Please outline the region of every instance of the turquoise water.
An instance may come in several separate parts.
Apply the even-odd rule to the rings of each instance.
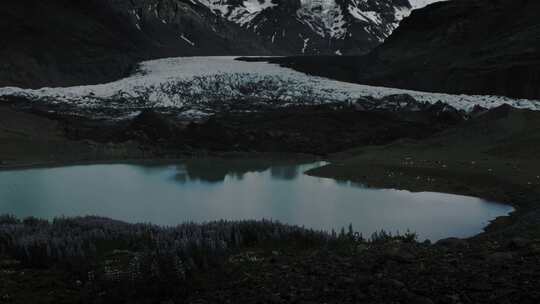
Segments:
[[[131,222],[149,222],[162,225],[173,225],[186,221],[201,222],[222,219],[272,219],[316,229],[338,229],[352,223],[355,230],[362,232],[366,236],[377,230],[384,229],[390,231],[416,231],[422,239],[428,238],[434,240],[450,236],[465,237],[480,233],[490,220],[513,211],[510,206],[471,197],[429,192],[413,193],[407,191],[367,189],[355,184],[337,182],[331,179],[313,177],[303,174],[306,170],[319,166],[323,163],[296,165],[276,165],[208,160],[201,160],[177,165],[161,165],[151,166],[120,164],[77,166],[9,171],[0,171],[0,213],[9,213],[19,217],[34,216],[48,219],[59,216],[98,215]]]

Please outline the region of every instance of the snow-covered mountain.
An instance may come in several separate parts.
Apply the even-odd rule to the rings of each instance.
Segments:
[[[412,10],[440,0],[129,0],[118,0],[111,3],[120,13],[127,15],[137,29],[155,38],[172,31],[188,49],[195,49],[200,45],[205,52],[212,49],[211,45],[204,45],[208,38],[223,37],[230,48],[253,50],[253,45],[260,46],[259,52],[283,55],[314,54],[359,54],[367,52],[385,40],[397,27],[402,19],[410,14]],[[239,43],[246,47],[238,48]]]
[[[228,40],[232,48],[243,40],[242,45],[260,45],[260,52],[264,49],[267,53],[283,55],[316,54],[359,54],[366,53],[385,40],[397,27],[402,19],[410,14],[412,10],[440,0],[134,0],[128,1],[121,0],[113,2],[119,11],[128,15],[138,30],[158,37],[172,29],[189,50],[203,45],[209,36],[221,36]],[[213,48],[209,45],[202,48],[206,51]],[[245,48],[252,50],[253,46]]]
[[[198,0],[210,9],[213,13],[239,25],[243,28],[255,33],[278,48],[292,54],[354,54],[365,53],[383,41],[389,36],[403,18],[409,15],[413,7],[419,7],[418,2],[412,7],[408,0],[241,0]]]

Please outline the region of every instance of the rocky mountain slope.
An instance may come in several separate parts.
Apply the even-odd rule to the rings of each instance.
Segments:
[[[0,86],[20,86],[24,87],[63,86],[78,84],[99,83],[123,76],[139,61],[152,58],[175,56],[240,54],[271,54],[256,35],[242,30],[235,24],[217,17],[202,5],[186,0],[121,0],[115,1],[93,0],[54,0],[45,2],[34,0],[3,0],[0,15]]]
[[[504,0],[498,1],[476,0],[472,1],[458,0],[431,6],[420,11],[404,22],[399,30],[381,47],[374,52],[370,60],[379,63],[368,71],[375,75],[363,77],[373,83],[426,90],[431,90],[460,93],[494,94],[525,98],[540,98],[540,17],[540,2],[524,0]]]
[[[454,0],[434,4],[420,10],[414,11],[385,42],[368,55],[362,57],[342,58],[296,58],[284,60],[285,64],[310,73],[366,84],[436,92],[501,95],[519,98],[540,99],[540,28],[540,2],[524,0]]]

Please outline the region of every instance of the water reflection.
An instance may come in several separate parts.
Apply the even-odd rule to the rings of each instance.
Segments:
[[[289,180],[293,180],[297,178],[300,172],[299,171],[299,167],[297,166],[292,166],[288,165],[290,166],[276,166],[271,168],[270,171],[272,177],[276,179]]]
[[[133,165],[98,165],[12,171],[0,171],[0,213],[10,213],[20,217],[31,216],[50,218],[57,216],[99,215],[130,222],[149,222],[165,225],[174,225],[184,221],[200,222],[223,219],[272,219],[316,229],[335,230],[352,223],[356,230],[368,235],[377,230],[400,231],[412,230],[418,232],[421,237],[434,240],[450,236],[465,237],[479,233],[489,220],[508,213],[513,209],[506,205],[492,203],[476,198],[437,193],[413,193],[405,191],[368,189],[349,183],[304,175],[305,171],[323,164],[317,163],[299,165],[253,160],[233,161],[209,159],[189,161],[176,165],[143,166]]]
[[[188,160],[183,164],[176,167],[177,173],[173,178],[178,182],[182,183],[198,181],[200,182],[215,183],[223,182],[227,178],[234,179],[239,181],[243,179],[244,175],[249,172],[262,172],[270,170],[271,178],[285,180],[292,180],[298,177],[300,167],[295,164],[291,165],[291,161],[273,161],[262,159],[246,159],[240,160],[208,159],[204,160],[199,159],[195,160]],[[317,165],[325,163],[318,162]]]

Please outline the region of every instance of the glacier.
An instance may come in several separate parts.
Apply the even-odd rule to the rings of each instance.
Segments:
[[[338,81],[322,77],[312,76],[273,63],[238,61],[237,57],[227,56],[221,57],[182,57],[153,60],[140,63],[138,70],[130,76],[113,82],[94,85],[67,87],[47,87],[39,89],[26,89],[14,87],[0,87],[0,100],[10,97],[21,97],[33,103],[63,106],[86,113],[101,112],[108,109],[128,115],[149,108],[175,111],[189,116],[195,113],[198,117],[216,113],[221,103],[265,104],[279,106],[285,106],[293,104],[350,103],[356,102],[364,97],[380,98],[397,94],[408,94],[422,102],[435,103],[440,101],[459,109],[470,111],[475,105],[491,108],[506,104],[519,108],[540,110],[540,101],[495,96],[477,95],[457,95],[416,91],[365,85]]]

